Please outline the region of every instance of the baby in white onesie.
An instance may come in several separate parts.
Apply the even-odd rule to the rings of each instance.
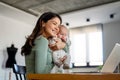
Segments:
[[[51,71],[51,73],[64,73],[64,71],[63,67],[67,69],[69,68],[70,60],[70,55],[67,53],[62,49],[54,51],[53,52],[53,61],[55,64],[55,65]],[[49,39],[49,44],[55,44],[55,40],[58,39],[60,39],[67,44],[71,43],[69,41],[71,40],[68,40],[68,30],[65,26],[61,25],[59,28],[59,32],[57,36],[58,37],[55,37],[51,39]],[[66,55],[66,59],[61,63],[60,58],[64,58]]]

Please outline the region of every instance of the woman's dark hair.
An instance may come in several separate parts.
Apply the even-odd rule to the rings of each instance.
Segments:
[[[37,37],[41,35],[43,29],[42,22],[42,21],[46,23],[47,21],[55,17],[58,17],[60,20],[62,24],[62,19],[61,18],[58,14],[51,12],[46,12],[42,14],[38,20],[34,29],[33,30],[33,31],[29,37],[28,35],[28,37],[24,45],[25,46],[22,46],[21,50],[21,54],[24,55],[29,55],[31,51],[33,46],[34,46],[34,41],[36,38]]]

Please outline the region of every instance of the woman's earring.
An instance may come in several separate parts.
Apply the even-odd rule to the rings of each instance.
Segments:
[[[45,24],[43,24],[42,27],[45,27]]]
[[[45,26],[42,26],[43,32],[45,30]]]
[[[45,28],[45,26],[42,26],[42,28]]]

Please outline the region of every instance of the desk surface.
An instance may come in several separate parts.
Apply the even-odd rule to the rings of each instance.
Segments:
[[[69,74],[28,74],[27,76],[28,80],[120,80],[120,74],[114,73],[71,73]]]

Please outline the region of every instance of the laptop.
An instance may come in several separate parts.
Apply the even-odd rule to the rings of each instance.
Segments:
[[[100,72],[105,73],[113,73],[120,62],[120,44],[118,43],[117,42],[109,55],[102,68]]]

